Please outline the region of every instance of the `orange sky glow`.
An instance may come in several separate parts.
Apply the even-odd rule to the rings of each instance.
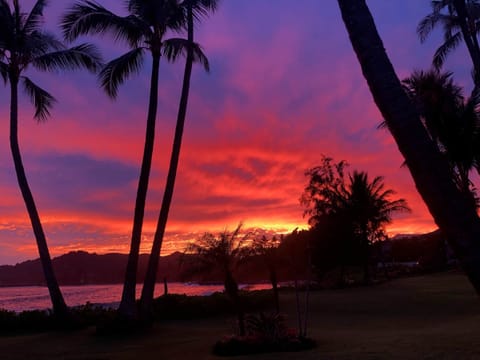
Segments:
[[[296,1],[275,0],[276,8],[272,10],[272,0],[242,1],[222,1],[219,11],[198,26],[197,41],[202,44],[211,64],[211,74],[206,74],[195,66],[177,181],[162,254],[183,250],[186,244],[207,231],[233,230],[240,221],[246,229],[260,228],[273,233],[285,233],[308,226],[299,199],[306,184],[305,170],[319,164],[322,154],[348,162],[351,170],[367,171],[371,177],[383,176],[388,187],[407,200],[413,212],[397,215],[387,229],[390,235],[433,231],[436,226],[419,196],[394,142],[387,131],[377,129],[382,119],[371,98],[348,39],[335,1],[302,0],[299,7]],[[33,79],[55,95],[58,101],[48,122],[37,125],[32,119],[33,110],[24,96],[21,103],[19,137],[25,166],[53,256],[76,250],[103,253],[128,251],[136,189],[144,138],[150,63],[147,58],[142,72],[123,85],[115,102],[102,93],[94,76],[84,73],[60,74],[30,74]],[[0,88],[0,232],[0,264],[11,264],[38,256],[32,232],[16,181],[8,144],[8,87]],[[416,23],[429,12],[428,2],[370,0],[370,5],[389,54],[401,79],[416,69],[427,69],[439,38],[434,36],[422,46],[415,33]],[[142,252],[149,252],[161,201],[170,153],[183,72],[183,63],[171,64],[163,62],[160,69],[159,106],[155,150],[145,218]],[[447,68],[455,73],[455,79],[470,89],[469,65],[461,48],[447,62]],[[125,51],[123,44],[113,44],[110,39],[88,38],[102,49],[107,61]],[[45,23],[56,32],[55,23],[66,4],[53,4]],[[106,0],[101,3],[108,7],[114,0]]]

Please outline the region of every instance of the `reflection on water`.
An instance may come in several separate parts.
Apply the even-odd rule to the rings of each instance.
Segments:
[[[8,287],[0,288],[0,309],[16,311],[43,309],[51,308],[50,298],[46,287],[32,286],[30,287]],[[112,285],[95,285],[73,286],[62,286],[61,289],[66,301],[69,306],[75,306],[84,304],[87,302],[94,304],[106,304],[113,307],[117,306],[121,296],[122,288],[122,284],[114,284]],[[218,291],[223,291],[223,285],[206,285],[175,283],[168,283],[168,289],[169,293],[192,295],[208,295]],[[271,288],[268,284],[254,284],[254,285],[243,286],[249,290],[258,290]],[[158,283],[156,287],[155,296],[159,296],[163,294],[163,284]],[[137,286],[137,297],[140,297],[141,290],[141,286]]]

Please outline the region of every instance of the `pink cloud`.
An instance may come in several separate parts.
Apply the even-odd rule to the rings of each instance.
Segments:
[[[195,66],[180,165],[164,249],[165,254],[180,248],[203,232],[232,228],[242,219],[247,227],[264,227],[284,232],[307,223],[298,200],[306,183],[305,170],[318,164],[322,154],[349,161],[352,169],[368,171],[371,176],[384,175],[386,184],[409,202],[413,213],[399,215],[389,227],[390,234],[433,230],[435,226],[416,190],[395,144],[387,131],[375,129],[382,120],[372,100],[348,40],[335,2],[303,1],[300,7],[297,2],[276,0],[273,7],[271,0],[256,2],[223,2],[219,12],[199,26],[198,37],[211,61],[212,71],[206,75]],[[81,73],[70,75],[42,75],[37,79],[60,100],[47,124],[36,124],[31,120],[32,108],[24,101],[21,108],[20,140],[26,167],[54,255],[76,249],[127,252],[138,173],[142,154],[148,96],[149,62],[147,58],[143,72],[123,85],[115,103],[104,95],[92,75]],[[162,62],[156,144],[147,207],[143,251],[149,250],[161,202],[171,147],[184,63],[172,65]],[[428,11],[428,4],[370,1],[387,48],[402,77],[418,66],[429,67],[433,45],[422,48],[414,34],[415,23]],[[0,229],[17,242],[13,247],[0,239],[0,260],[15,257],[35,256],[36,251],[21,197],[15,183],[8,145],[8,115],[7,90],[1,88],[0,127],[0,167],[5,170],[0,176],[0,191],[4,194],[0,207]],[[67,176],[72,185],[63,183],[66,161],[47,164],[45,160],[57,156],[72,160],[70,171],[81,165],[97,164],[95,170],[112,163],[111,184],[103,178],[103,186],[93,173],[83,178],[83,167],[75,173],[79,181]],[[123,52],[125,48],[97,39],[108,59]],[[462,62],[455,56],[450,64],[461,66]],[[51,176],[44,176],[42,170],[48,166]]]

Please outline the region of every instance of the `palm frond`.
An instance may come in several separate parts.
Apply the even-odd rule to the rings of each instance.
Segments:
[[[8,70],[9,68],[7,64],[1,61],[0,62],[0,75],[3,79],[5,84],[7,82],[8,78]]]
[[[433,12],[439,12],[448,5],[447,3],[452,1],[450,0],[432,0],[430,3],[430,5],[432,9]]]
[[[17,21],[20,17],[22,13],[21,10],[20,5],[18,0],[12,0],[13,4],[13,13],[17,19]],[[17,23],[20,24],[19,20]]]
[[[66,49],[65,45],[53,34],[48,32],[40,31],[33,31],[33,32],[24,37],[23,50],[24,53],[27,54],[29,59],[33,59],[37,57],[42,56],[48,53],[56,51],[61,51]]]
[[[185,27],[186,21],[185,12],[182,6],[180,6],[178,0],[145,1],[143,0],[131,0],[126,2],[128,11],[149,25],[150,27],[160,29],[160,32],[164,32],[168,29],[175,31],[180,31]]]
[[[35,113],[34,117],[39,121],[46,121],[50,114],[50,109],[56,101],[54,97],[45,90],[33,83],[30,79],[26,77],[22,77],[22,82],[25,92],[29,95],[30,99],[33,104],[35,108]]]
[[[437,69],[440,69],[443,65],[448,55],[455,49],[456,49],[463,39],[463,36],[461,32],[457,32],[450,37],[446,39],[444,43],[437,49],[434,55],[432,62],[433,66]]]
[[[460,28],[458,20],[456,16],[449,14],[437,13],[433,13],[428,15],[421,20],[417,27],[417,34],[421,42],[423,43],[438,24],[443,26],[444,36],[447,37],[452,31],[456,31]]]
[[[439,14],[435,13],[433,13],[424,17],[420,22],[417,27],[416,31],[419,38],[422,43],[427,39],[430,34],[434,29],[439,21]]]
[[[194,18],[198,21],[209,16],[209,15],[217,10],[219,5],[220,0],[184,0],[182,3],[182,7],[187,8],[191,6],[193,11]]]
[[[244,246],[245,242],[250,238],[251,233],[247,233],[240,237],[242,225],[241,222],[233,232],[226,230],[220,233],[216,236],[210,233],[205,234],[194,243],[189,244],[185,250],[185,254],[196,255],[193,257],[197,271],[205,271],[217,268],[224,272],[232,272],[234,268],[242,264],[247,256],[252,255],[252,251],[248,247]]]
[[[8,43],[12,41],[14,32],[14,18],[10,10],[10,8],[6,0],[1,0],[0,3],[0,48],[2,49],[6,48]]]
[[[0,0],[0,14],[2,14],[7,13],[11,15],[10,5],[9,5],[8,1],[4,0]]]
[[[187,55],[189,43],[188,40],[180,38],[170,38],[172,39],[165,40],[163,46],[163,54],[169,62],[174,62],[181,56],[185,56]],[[207,72],[210,70],[209,62],[208,59],[203,52],[202,49],[198,43],[193,43],[193,63],[200,63]]]
[[[83,0],[73,5],[63,16],[60,24],[64,38],[70,42],[82,35],[92,35],[109,33],[112,34],[115,40],[123,40],[133,46],[137,46],[141,40],[149,31],[148,27],[141,20],[134,16],[121,17],[113,13],[94,1]]]
[[[33,59],[32,63],[38,70],[49,71],[61,69],[64,70],[71,70],[79,68],[84,68],[92,72],[96,72],[101,66],[101,57],[97,48],[91,44],[80,44],[80,45],[64,50],[48,53]]]
[[[144,48],[136,48],[106,64],[99,74],[99,78],[101,85],[109,96],[113,98],[117,97],[118,86],[124,82],[132,73],[138,73],[143,62]]]
[[[34,31],[38,29],[43,22],[43,10],[47,4],[47,0],[37,0],[31,11],[26,19],[23,29],[24,34],[29,34]]]

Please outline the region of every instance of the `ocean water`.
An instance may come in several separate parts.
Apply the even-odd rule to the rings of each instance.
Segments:
[[[27,310],[47,309],[51,307],[51,304],[47,288],[38,286],[28,286],[24,287],[0,287],[0,308],[17,312]],[[61,289],[64,296],[65,300],[69,306],[75,306],[82,305],[88,302],[111,307],[117,307],[121,297],[122,289],[122,284],[114,284],[110,285],[94,285],[72,286],[62,286]],[[168,292],[172,294],[201,295],[209,295],[218,291],[223,291],[223,285],[207,285],[179,283],[168,283]],[[254,284],[252,285],[242,285],[239,287],[250,290],[270,289],[270,284]],[[163,283],[158,283],[155,290],[155,297],[164,294]],[[141,287],[137,286],[137,297],[140,297]]]

